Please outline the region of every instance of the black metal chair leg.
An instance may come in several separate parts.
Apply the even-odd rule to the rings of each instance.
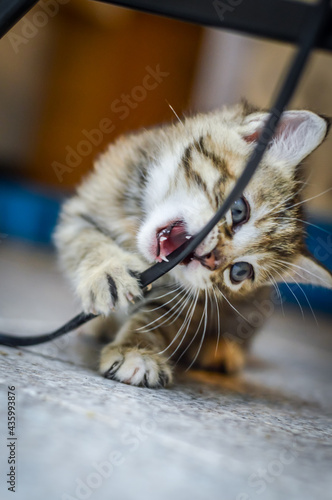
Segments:
[[[15,24],[39,1],[37,0],[1,0],[0,11],[0,38],[4,36],[11,28]]]

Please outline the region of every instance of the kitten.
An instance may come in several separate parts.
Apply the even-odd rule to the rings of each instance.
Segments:
[[[76,195],[65,203],[54,237],[63,267],[70,279],[86,313],[101,313],[104,327],[114,338],[101,352],[100,371],[105,377],[130,384],[152,387],[163,386],[172,381],[172,367],[177,360],[206,369],[216,369],[233,374],[243,366],[245,353],[255,328],[244,320],[256,307],[268,299],[271,287],[278,282],[287,281],[332,287],[332,274],[311,257],[305,247],[300,175],[298,166],[326,137],[329,125],[325,119],[309,111],[288,111],[284,113],[276,134],[257,172],[241,197],[233,204],[232,209],[189,258],[156,283],[148,293],[142,307],[132,307],[131,303],[144,297],[137,280],[137,275],[156,261],[165,260],[172,251],[201,229],[214,214],[234,185],[253,149],[267,117],[267,113],[251,108],[246,102],[208,114],[201,114],[174,125],[165,126],[120,138],[97,159],[93,173],[78,187]],[[246,325],[244,336],[241,326]]]

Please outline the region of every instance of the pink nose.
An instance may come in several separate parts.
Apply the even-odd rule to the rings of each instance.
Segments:
[[[213,251],[208,254],[198,257],[198,259],[201,263],[204,266],[211,270],[214,270],[220,265],[221,261],[216,249],[213,250]]]
[[[215,256],[213,252],[212,252],[202,257],[202,264],[203,262],[205,266],[212,270],[213,269],[215,268]]]

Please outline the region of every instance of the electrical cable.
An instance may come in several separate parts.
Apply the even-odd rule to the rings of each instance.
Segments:
[[[254,150],[243,171],[232,190],[222,205],[208,223],[197,234],[174,251],[167,257],[170,261],[158,263],[149,268],[139,276],[140,285],[142,289],[149,285],[168,272],[192,253],[195,249],[206,237],[213,228],[225,215],[232,205],[240,196],[255,172],[275,132],[283,111],[287,105],[295,89],[311,51],[322,32],[328,19],[330,0],[321,0],[316,6],[312,14],[303,27],[302,38],[299,42],[299,47],[290,66],[274,105],[270,110],[268,118],[263,128]],[[82,312],[54,332],[33,336],[17,336],[0,333],[0,344],[13,347],[35,345],[49,341],[67,333],[98,316],[94,314],[86,314]]]

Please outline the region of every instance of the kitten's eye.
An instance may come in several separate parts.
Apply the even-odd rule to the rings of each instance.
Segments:
[[[254,273],[252,265],[246,262],[237,262],[231,267],[230,272],[230,276],[232,283],[236,284],[253,277]]]
[[[234,228],[248,221],[249,217],[249,206],[245,198],[242,197],[235,201],[231,207],[231,211],[233,224],[233,228]]]

